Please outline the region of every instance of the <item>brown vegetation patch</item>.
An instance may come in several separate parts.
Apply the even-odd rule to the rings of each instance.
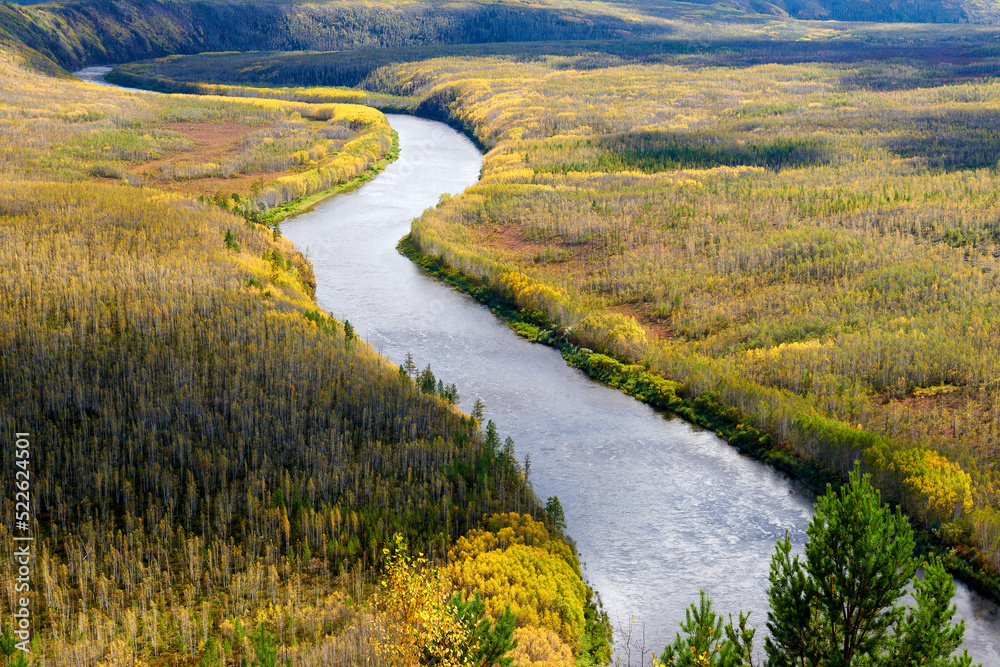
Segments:
[[[189,137],[197,144],[192,149],[171,154],[170,156],[142,163],[141,168],[146,175],[153,176],[161,166],[181,161],[193,163],[206,162],[218,162],[224,158],[238,153],[241,141],[251,132],[268,126],[255,126],[225,122],[216,123],[202,122],[168,122],[155,124],[156,128],[180,133]],[[207,177],[158,181],[155,186],[164,190],[186,194],[211,196],[218,192],[229,194],[236,192],[245,195],[249,194],[254,183],[263,185],[261,173],[240,175],[232,177]],[[292,173],[288,171],[266,172],[267,181]]]
[[[922,421],[924,425],[923,433],[933,436],[954,439],[980,427],[990,419],[985,405],[970,405],[970,398],[964,390],[956,387],[952,392],[928,393],[918,388],[915,393],[901,398],[894,398],[887,401],[886,412],[892,413],[896,410],[904,410],[910,412],[910,421]]]
[[[562,273],[585,272],[587,260],[597,245],[593,242],[572,244],[565,242],[562,236],[553,236],[544,241],[539,241],[528,238],[526,229],[522,225],[487,223],[468,228],[476,241],[476,245],[486,247],[524,260],[540,262],[559,267],[558,271]],[[552,259],[545,259],[546,250],[550,251]]]
[[[927,390],[917,389],[914,395],[910,395],[898,401],[902,406],[919,411],[925,411],[933,408],[950,412],[959,410],[967,402],[967,397],[962,388],[954,387],[952,391],[932,393],[923,393]]]
[[[476,245],[484,246],[502,251],[520,254],[533,252],[543,246],[526,238],[523,227],[516,225],[507,225],[491,223],[484,223],[467,228],[476,239]]]
[[[995,461],[1000,455],[1000,398],[993,392],[982,389],[974,391],[967,387],[947,387],[942,392],[939,387],[921,388],[903,397],[888,397],[883,394],[884,402],[875,406],[870,421],[866,426],[893,438],[913,442],[932,443],[955,456],[972,455],[981,460]]]
[[[644,307],[643,304],[622,304],[621,306],[609,308],[609,310],[633,317],[649,334],[657,338],[668,339],[674,337],[671,325],[655,317],[648,312],[648,305]]]
[[[475,238],[475,246],[486,247],[499,253],[530,260],[544,255],[546,248],[565,255],[566,259],[546,262],[548,270],[555,273],[572,274],[583,274],[588,268],[588,258],[593,255],[600,243],[593,241],[572,244],[564,242],[561,236],[554,236],[543,242],[528,239],[525,227],[520,225],[487,223],[467,228]],[[627,303],[608,308],[608,310],[632,317],[642,325],[647,333],[658,338],[673,338],[671,325],[658,319],[649,312],[649,304],[634,303]]]
[[[241,139],[254,130],[262,129],[258,126],[253,126],[236,123],[180,122],[157,123],[156,128],[171,131],[186,135],[198,144],[197,148],[187,152],[196,157],[210,157],[214,155],[227,154],[234,150]]]
[[[185,161],[198,162],[218,161],[220,158],[237,153],[239,142],[252,131],[259,128],[236,123],[179,122],[155,123],[156,129],[166,130],[182,134],[192,139],[196,144],[192,149],[178,152],[165,157],[143,163],[142,167],[150,174],[160,166],[177,161],[180,155]]]

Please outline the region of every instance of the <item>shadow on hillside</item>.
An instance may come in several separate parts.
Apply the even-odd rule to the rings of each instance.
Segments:
[[[932,168],[950,171],[991,167],[996,167],[1000,158],[1000,111],[992,109],[959,109],[955,108],[935,113],[922,113],[908,117],[894,119],[892,127],[898,131],[884,142],[885,147],[901,156],[921,158]]]
[[[647,173],[688,168],[710,168],[720,166],[757,166],[777,171],[782,169],[827,163],[830,158],[826,145],[816,139],[800,138],[761,138],[738,143],[736,136],[726,136],[704,132],[681,133],[665,132],[633,133],[602,139],[599,144],[605,151],[596,160],[601,171],[641,171]]]

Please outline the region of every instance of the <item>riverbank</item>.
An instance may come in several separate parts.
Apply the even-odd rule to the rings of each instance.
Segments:
[[[265,211],[259,220],[253,220],[268,225],[274,225],[292,216],[310,211],[319,203],[334,196],[352,191],[370,181],[383,171],[387,165],[396,160],[399,155],[399,140],[398,133],[393,129],[391,147],[382,159],[372,165],[369,169],[355,177],[325,190],[306,196],[295,199]]]
[[[398,158],[399,150],[399,135],[390,128],[391,144],[383,156],[357,175],[324,189],[283,202],[263,211],[233,208],[227,200],[222,208],[231,212],[242,213],[248,221],[272,226],[291,216],[309,211],[320,202],[333,196],[351,191],[370,181],[384,170],[386,166]],[[72,73],[78,78],[87,82],[120,89],[147,92],[162,92],[220,96],[219,93],[195,88],[191,90],[156,90],[149,81],[141,80],[136,84],[148,86],[143,88],[122,86],[131,81],[114,77],[112,67],[90,67]],[[333,116],[336,108],[341,108],[350,101],[328,99],[322,96],[308,99],[287,99],[259,94],[233,96],[233,101],[244,102],[247,96],[279,103],[324,104],[320,116]],[[266,183],[261,175],[260,189],[264,190],[272,185],[280,183],[280,179]],[[319,174],[322,170],[318,167],[309,173]],[[254,206],[253,198],[248,197],[246,203]]]
[[[586,375],[657,409],[672,413],[695,425],[712,431],[740,452],[791,476],[817,495],[824,493],[828,485],[836,489],[845,481],[833,471],[801,456],[786,443],[775,441],[770,434],[749,424],[737,408],[724,405],[715,392],[704,392],[696,396],[686,395],[682,385],[653,373],[645,366],[599,353],[580,346],[562,329],[537,312],[527,313],[481,280],[448,267],[442,258],[425,254],[408,233],[397,245],[399,252],[430,274],[485,305],[519,335],[530,341],[557,348],[567,364],[583,371]],[[1000,602],[1000,578],[975,562],[975,551],[944,543],[934,532],[922,528],[913,521],[919,555],[940,557],[953,575],[990,599]]]

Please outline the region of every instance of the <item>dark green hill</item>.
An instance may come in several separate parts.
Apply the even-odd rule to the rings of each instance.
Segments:
[[[752,22],[782,17],[852,21],[875,21],[996,23],[1000,17],[997,1],[949,0],[729,0],[686,3],[669,0],[649,0],[637,3],[579,3],[571,6],[542,3],[527,5],[505,1],[445,4],[429,0],[402,5],[386,2],[366,3],[350,0],[313,3],[293,2],[271,3],[260,0],[67,0],[26,6],[7,2],[0,3],[0,29],[69,69],[85,65],[115,63],[179,53],[188,54],[210,51],[335,51],[465,44],[581,40],[625,40],[670,34],[674,29],[670,21],[699,21],[709,14]]]
[[[602,39],[641,35],[663,30],[659,22],[632,21],[595,10],[554,9],[497,3],[439,6],[425,2],[405,5],[331,2],[321,4],[267,3],[253,0],[232,2],[186,2],[182,0],[82,0],[25,7],[8,3],[0,4],[0,25],[5,31],[69,69],[90,64],[114,63],[176,53],[264,50],[289,51],[307,49],[331,51],[433,44],[478,43],[533,40]]]

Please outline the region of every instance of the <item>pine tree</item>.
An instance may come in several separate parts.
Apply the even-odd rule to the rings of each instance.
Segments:
[[[267,631],[265,624],[261,621],[258,625],[256,632],[251,637],[256,660],[253,664],[259,667],[274,667],[277,663],[277,655],[276,640],[274,635]]]
[[[429,364],[422,370],[417,379],[417,383],[421,391],[426,394],[433,394],[436,390],[437,382]]]
[[[914,537],[907,518],[881,504],[880,494],[856,467],[838,494],[829,489],[816,503],[816,512],[809,525],[805,557],[791,556],[791,543],[787,536],[777,543],[771,566],[765,664],[770,667],[970,667],[972,660],[966,651],[953,657],[964,636],[964,621],[952,624],[954,582],[937,558],[924,563],[924,579],[914,579],[921,562],[913,558]],[[747,616],[741,613],[737,629],[731,621],[724,628],[703,591],[699,605],[691,604],[683,630],[661,656],[663,665],[699,664],[740,667],[752,665],[753,630],[746,627]],[[912,581],[916,606],[908,607],[898,603]]]
[[[557,532],[562,533],[566,527],[564,511],[557,496],[552,496],[547,499],[545,507],[546,514],[552,523]]]
[[[966,653],[953,658],[946,657],[961,645],[964,632],[964,619],[955,625],[950,622],[957,608],[950,604],[954,594],[954,580],[937,558],[924,565],[924,578],[914,582],[913,595],[918,605],[909,611],[898,632],[898,638],[893,644],[891,653],[897,665],[936,665],[960,667],[968,665],[971,660]]]
[[[495,423],[491,420],[489,420],[486,425],[485,436],[487,449],[494,454],[498,452],[500,445],[500,437]]]
[[[920,564],[912,556],[914,541],[908,519],[882,505],[879,492],[871,487],[869,478],[855,469],[838,494],[829,489],[816,503],[816,512],[808,528],[804,562],[799,556],[791,557],[789,538],[779,541],[772,563],[770,579],[768,626],[771,636],[764,641],[769,666],[844,667],[851,665],[908,665],[912,664],[966,667],[972,663],[967,654],[951,658],[964,633],[964,623],[950,624],[954,608],[949,606],[954,589],[941,580],[948,577],[936,560],[928,564],[924,581],[915,583],[917,606],[912,609],[898,603]]]
[[[485,405],[479,397],[477,397],[472,410],[471,415],[475,420],[477,424],[481,423],[483,418],[485,409]]]
[[[483,667],[495,666],[502,667],[510,667],[513,661],[513,657],[504,657],[517,646],[517,640],[513,638],[515,618],[508,604],[499,615],[495,625],[485,613],[486,608],[477,590],[469,600],[464,600],[460,593],[455,593],[451,602],[455,617],[468,628],[469,634],[468,644],[462,652],[466,663]]]
[[[732,619],[724,628],[722,617],[715,612],[705,591],[701,589],[699,604],[692,603],[685,613],[685,621],[680,624],[686,635],[677,634],[673,643],[667,646],[658,660],[654,657],[654,664],[669,667],[735,667],[750,664],[754,631],[746,627],[748,615],[740,615],[738,632],[733,628]]]

